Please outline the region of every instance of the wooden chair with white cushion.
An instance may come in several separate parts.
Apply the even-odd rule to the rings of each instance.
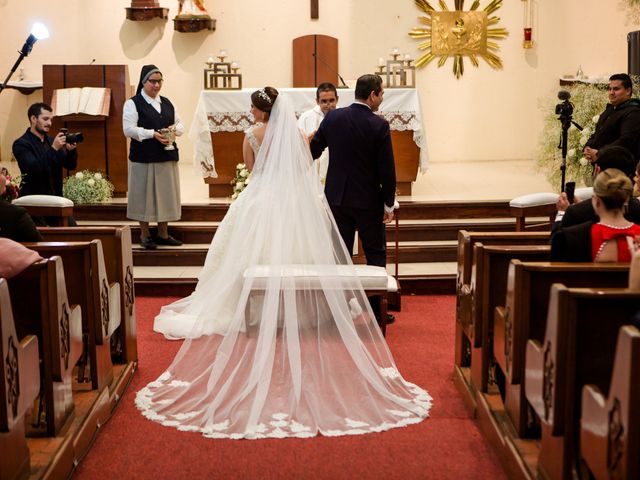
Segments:
[[[60,217],[60,226],[69,226],[69,217],[73,217],[73,209],[74,205],[73,201],[64,197],[49,195],[28,195],[15,199],[12,203],[26,209],[30,216]]]

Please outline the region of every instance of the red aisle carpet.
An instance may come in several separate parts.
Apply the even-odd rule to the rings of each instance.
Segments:
[[[134,406],[135,392],[161,374],[173,357],[181,342],[171,342],[152,332],[153,317],[170,298],[137,298],[137,309],[139,353],[139,368],[113,417],[104,427],[92,449],[76,471],[75,479],[150,479],[253,478],[262,480],[275,478],[318,479],[507,479],[497,458],[466,411],[452,380],[453,360],[455,298],[451,296],[403,296],[403,311],[396,314],[397,322],[388,327],[388,341],[399,369],[406,379],[427,389],[435,401],[429,418],[420,424],[369,435],[309,439],[221,440],[206,439],[198,433],[183,432],[157,424],[142,417]]]

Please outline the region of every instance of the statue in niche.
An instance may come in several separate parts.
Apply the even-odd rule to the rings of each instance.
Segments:
[[[179,0],[179,9],[177,17],[204,16],[208,17],[208,13],[204,5],[204,0]]]

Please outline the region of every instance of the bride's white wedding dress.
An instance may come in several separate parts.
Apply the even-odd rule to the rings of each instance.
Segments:
[[[171,338],[187,338],[167,371],[136,394],[136,405],[148,419],[186,431],[198,431],[211,438],[311,437],[319,433],[330,436],[377,432],[418,422],[427,417],[432,399],[425,390],[404,380],[397,369],[355,273],[344,275],[351,263],[324,196],[305,140],[298,130],[293,110],[282,93],[275,101],[249,184],[233,203],[215,235],[195,291],[190,296],[163,308],[153,328]],[[259,267],[259,275],[247,275],[248,267]]]

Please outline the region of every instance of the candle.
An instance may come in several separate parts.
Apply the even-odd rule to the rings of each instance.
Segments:
[[[411,58],[411,57],[408,53],[404,55],[404,59],[406,60],[410,60]]]
[[[385,65],[385,62],[383,57],[379,57],[378,62],[378,66],[382,66],[381,67]]]
[[[395,47],[397,48],[393,48],[392,53],[394,55],[398,55],[399,53],[399,48]]]
[[[221,49],[219,52],[219,56],[222,57],[226,57],[227,55],[227,51],[225,49]]]
[[[231,68],[239,68],[239,64],[237,62],[233,61],[231,64]]]
[[[213,57],[214,56],[209,56],[207,59],[206,63],[210,64],[215,63],[215,61]]]

